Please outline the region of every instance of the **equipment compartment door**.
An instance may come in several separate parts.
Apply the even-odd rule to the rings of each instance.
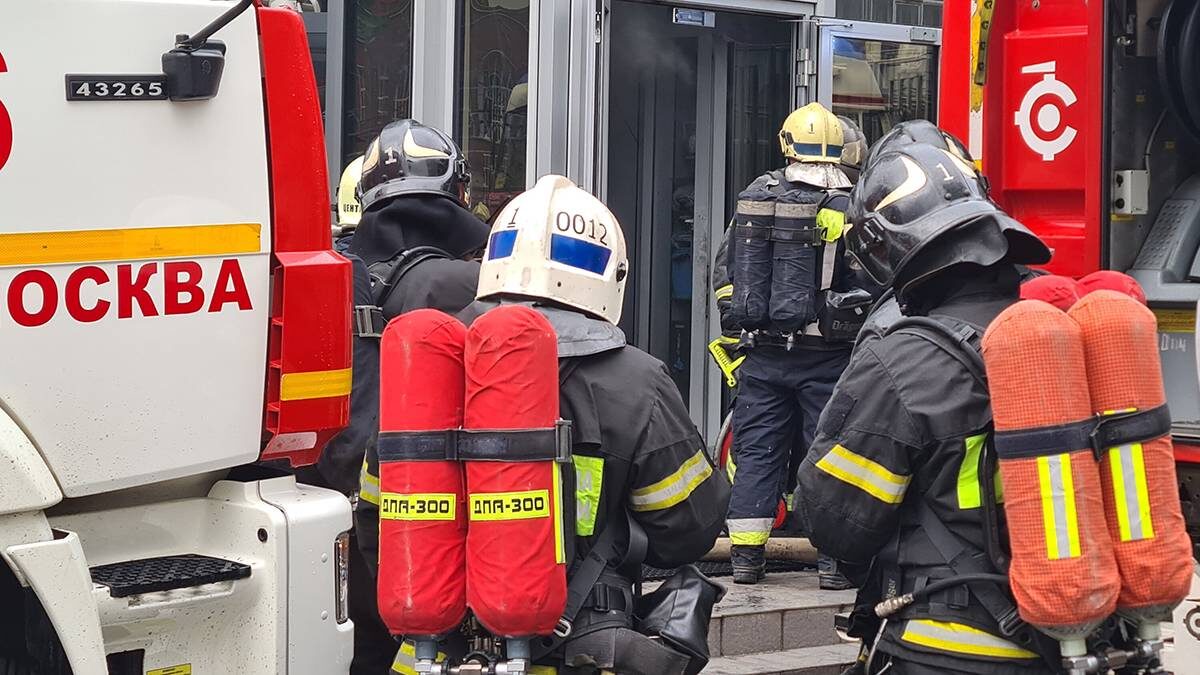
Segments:
[[[941,31],[936,29],[834,19],[818,19],[817,88],[818,100],[837,114],[849,117],[861,126],[869,142],[873,142],[898,123],[913,119],[936,120],[939,58]]]

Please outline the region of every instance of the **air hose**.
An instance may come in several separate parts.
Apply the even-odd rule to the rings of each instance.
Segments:
[[[986,573],[971,573],[937,581],[915,591],[886,599],[875,605],[875,612],[878,617],[885,619],[890,617],[919,600],[945,589],[973,582],[986,582],[999,584],[1008,587],[1008,577],[1000,574]]]

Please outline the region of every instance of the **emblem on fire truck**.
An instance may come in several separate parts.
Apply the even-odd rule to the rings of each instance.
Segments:
[[[1063,123],[1063,111],[1078,101],[1075,92],[1065,83],[1056,77],[1056,60],[1022,67],[1021,74],[1041,74],[1042,78],[1032,85],[1026,93],[1014,115],[1014,121],[1026,145],[1034,152],[1040,155],[1044,161],[1053,161],[1056,155],[1066,150],[1079,134],[1076,129]]]

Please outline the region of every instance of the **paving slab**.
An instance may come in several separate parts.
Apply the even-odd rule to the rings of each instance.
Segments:
[[[721,657],[713,659],[703,671],[703,675],[838,675],[856,660],[859,649],[858,643],[841,643],[843,644],[787,650],[771,653]]]

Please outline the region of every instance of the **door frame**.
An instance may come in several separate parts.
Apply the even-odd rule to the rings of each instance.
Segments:
[[[832,109],[833,101],[833,38],[861,39],[897,43],[933,46],[937,48],[939,64],[941,56],[942,33],[940,29],[842,19],[817,18],[816,80],[817,100],[826,107]],[[931,90],[937,90],[936,81]],[[940,73],[940,67],[935,72]]]

